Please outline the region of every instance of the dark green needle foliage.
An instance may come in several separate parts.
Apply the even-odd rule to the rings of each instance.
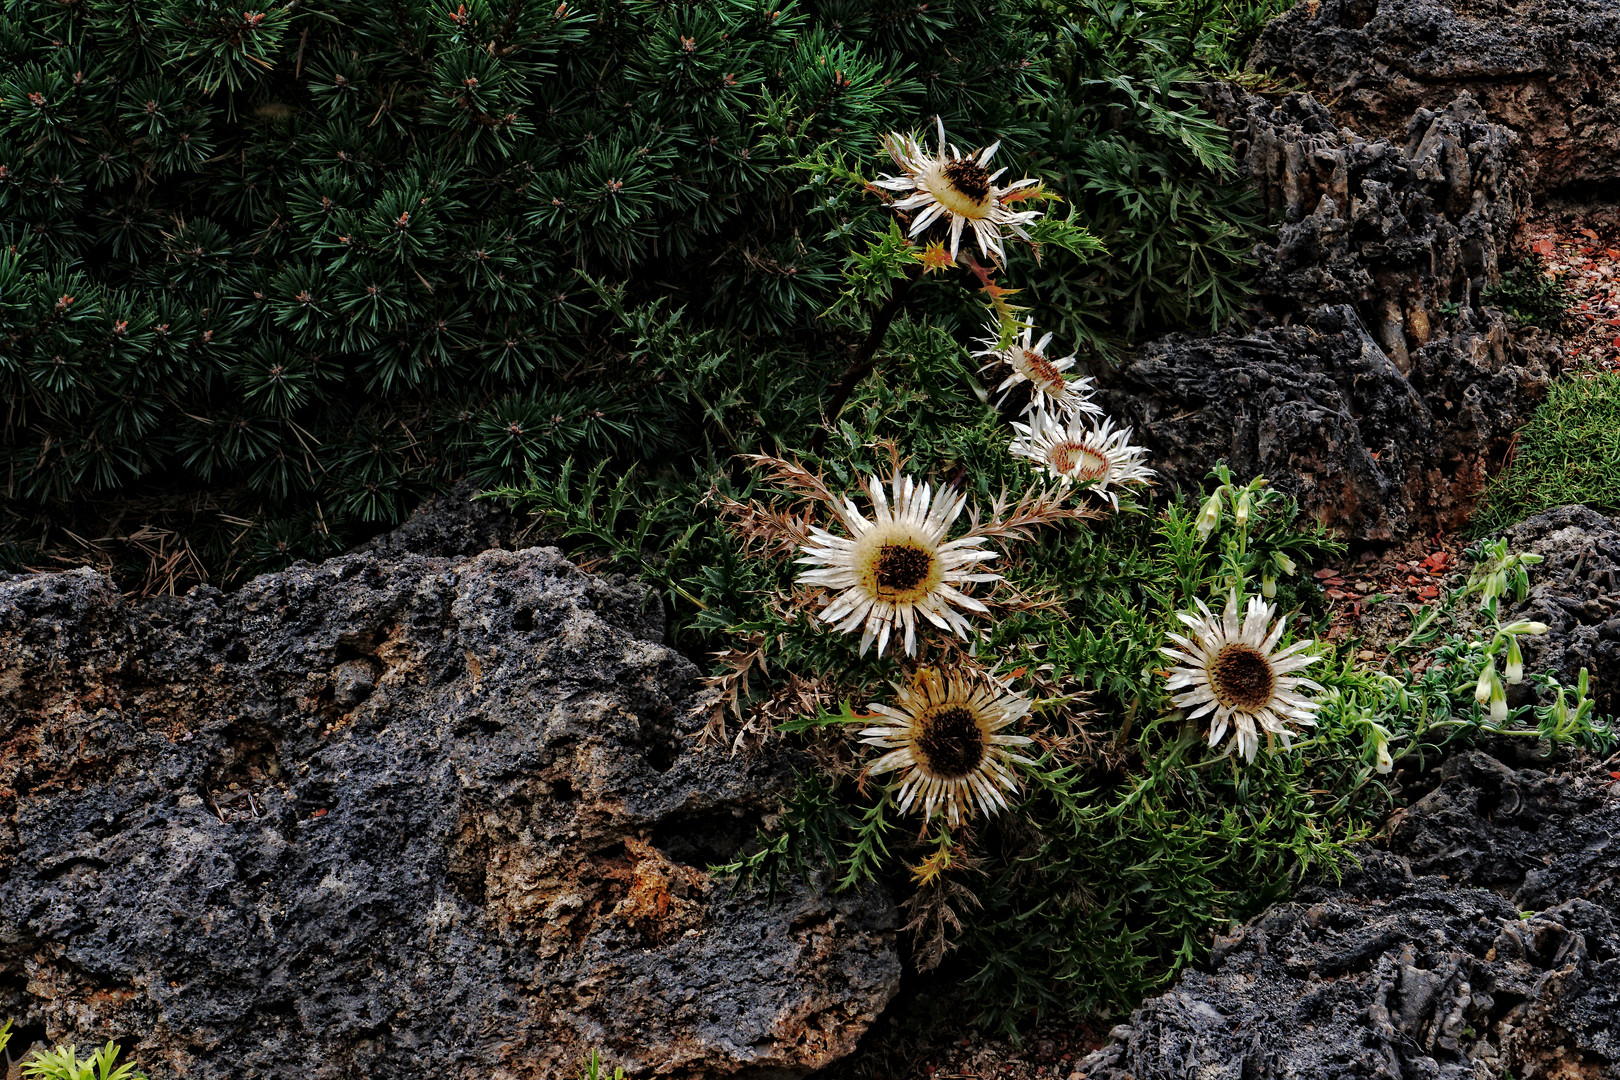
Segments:
[[[123,536],[150,522],[173,532],[217,579],[323,554],[401,519],[425,494],[464,474],[488,483],[551,476],[567,457],[654,463],[679,482],[740,450],[802,446],[873,317],[868,297],[842,303],[844,261],[887,224],[882,204],[796,165],[841,161],[873,177],[884,131],[930,129],[937,114],[964,147],[1005,139],[998,163],[1047,180],[1109,248],[1016,266],[1009,281],[1060,336],[1102,364],[1136,334],[1226,318],[1244,294],[1235,272],[1254,224],[1248,199],[1229,183],[1225,148],[1190,88],[1201,67],[1229,66],[1234,20],[1203,0],[937,2],[556,0],[297,0],[256,9],[195,0],[15,0],[0,14],[0,382],[5,396],[3,552],[13,566],[81,537]],[[909,304],[942,334],[930,347],[958,358],[975,332],[947,288]]]

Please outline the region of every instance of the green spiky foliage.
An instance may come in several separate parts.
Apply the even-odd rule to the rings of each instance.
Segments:
[[[120,1046],[110,1041],[86,1058],[78,1058],[76,1045],[59,1045],[53,1050],[38,1048],[21,1060],[20,1067],[21,1075],[27,1080],[146,1080],[145,1074],[139,1071],[133,1062],[117,1064],[122,1052]],[[0,1040],[0,1049],[5,1044]]]
[[[198,0],[17,0],[0,15],[0,381],[5,393],[3,555],[12,567],[95,538],[149,538],[108,551],[135,564],[183,550],[193,574],[223,578],[323,554],[400,520],[423,495],[462,475],[490,484],[552,474],[569,457],[662,462],[675,478],[698,476],[717,455],[805,443],[874,314],[859,296],[839,307],[848,241],[868,237],[881,208],[835,193],[799,162],[872,161],[882,131],[925,129],[938,114],[964,146],[1004,139],[1003,162],[1049,180],[1113,253],[1063,254],[1010,280],[1068,341],[1102,361],[1136,333],[1226,317],[1243,294],[1234,272],[1253,222],[1247,198],[1229,184],[1224,148],[1188,87],[1220,35],[1183,33],[1190,2],[807,3],[497,0],[410,0],[384,5],[322,0],[237,10]],[[960,348],[974,332],[934,296],[931,311]]]
[[[1358,643],[1325,646],[1310,674],[1324,686],[1314,728],[1302,729],[1290,750],[1271,742],[1249,763],[1209,748],[1207,721],[1189,720],[1171,704],[1161,646],[1196,599],[1218,606],[1228,591],[1269,593],[1297,638],[1319,637],[1327,625],[1325,598],[1306,571],[1343,551],[1285,498],[1217,470],[1211,497],[1153,509],[1130,502],[1099,520],[1054,522],[1024,542],[1000,545],[1007,586],[975,627],[972,658],[937,632],[912,659],[895,647],[880,657],[816,620],[812,591],[794,587],[796,551],[750,543],[746,515],[714,514],[714,505],[787,505],[792,492],[759,472],[700,501],[677,491],[650,505],[599,471],[509,493],[541,512],[580,549],[633,564],[655,534],[669,538],[644,574],[674,600],[676,640],[722,651],[711,677],[715,751],[771,752],[785,741],[813,762],[768,828],[719,872],[768,883],[830,865],[838,889],[879,886],[903,901],[907,957],[991,1024],[1013,1033],[1041,1014],[1100,1020],[1130,1007],[1208,953],[1216,934],[1286,896],[1304,876],[1331,877],[1343,867],[1349,845],[1378,833],[1407,786],[1456,748],[1484,735],[1608,752],[1614,725],[1594,715],[1584,675],[1575,688],[1512,668],[1528,625],[1497,623],[1496,597],[1525,592],[1530,558],[1498,549],[1475,552],[1475,573],[1447,590],[1440,607],[1413,608],[1411,630],[1376,666],[1357,661]],[[879,753],[859,743],[872,711],[922,666],[957,669],[985,668],[1036,703],[1018,731],[1036,739],[1010,811],[951,826],[899,810],[893,777],[865,771]],[[885,369],[847,411],[838,439],[813,464],[834,492],[855,494],[864,477],[893,467],[886,439],[917,451],[905,468],[936,483],[958,481],[986,517],[1001,490],[1024,490],[1039,479],[1006,449],[1007,424],[969,393],[956,392],[920,327],[895,331],[914,369]],[[1507,706],[1502,672],[1534,689],[1524,704]],[[1459,617],[1479,597],[1484,616]]]

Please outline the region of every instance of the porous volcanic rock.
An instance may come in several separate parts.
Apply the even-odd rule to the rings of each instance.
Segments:
[[[1463,90],[1471,94],[1494,121],[1519,131],[1540,168],[1534,182],[1538,190],[1574,188],[1620,180],[1620,9],[1610,0],[1305,0],[1267,25],[1249,59],[1251,70],[1273,70],[1333,101],[1335,114],[1366,135],[1398,135],[1415,109],[1442,107]]]
[[[411,554],[441,556],[470,556],[495,548],[510,548],[530,545],[518,543],[526,536],[526,523],[503,500],[482,498],[480,488],[469,480],[463,480],[424,502],[399,527],[370,539],[355,549],[384,556]]]
[[[1555,674],[1564,685],[1574,686],[1582,668],[1587,669],[1598,712],[1611,715],[1620,710],[1620,522],[1578,504],[1550,509],[1504,531],[1511,550],[1541,555],[1545,561],[1529,570],[1531,587],[1524,603],[1502,606],[1502,618],[1540,621],[1550,626],[1547,636],[1521,638],[1527,668]]]
[[[1207,969],[1186,971],[1170,992],[1145,1002],[1078,1071],[1089,1080],[1347,1080],[1357,1078],[1396,1080],[1579,1080],[1620,1075],[1620,905],[1620,808],[1605,767],[1580,775],[1514,770],[1477,751],[1448,761],[1439,787],[1408,810],[1394,827],[1389,851],[1369,850],[1339,884],[1313,884],[1218,941]]]
[[[734,891],[704,870],[745,843],[789,780],[789,762],[698,750],[690,738],[694,667],[661,643],[659,603],[643,589],[590,577],[547,548],[446,558],[364,552],[260,577],[232,595],[201,586],[184,597],[127,602],[107,579],[89,571],[0,578],[0,1011],[38,1040],[125,1043],[153,1079],[423,1077],[512,1080],[573,1077],[591,1047],[639,1077],[794,1077],[843,1055],[894,993],[899,975],[889,901],[786,882],[778,896]]]
[[[1489,120],[1466,93],[1437,112],[1421,109],[1408,120],[1404,140],[1363,140],[1337,127],[1326,109],[1309,95],[1291,94],[1277,103],[1218,82],[1207,87],[1206,99],[1229,128],[1237,167],[1252,178],[1278,231],[1276,243],[1257,247],[1258,283],[1267,308],[1281,319],[1325,305],[1350,304],[1403,373],[1411,370],[1413,354],[1432,341],[1484,322],[1496,330],[1501,317],[1481,309],[1483,288],[1497,280],[1515,229],[1529,207],[1520,139]],[[1458,327],[1452,315],[1458,308],[1470,311],[1469,326]]]
[[[1497,329],[1470,329],[1425,345],[1414,355],[1412,370],[1403,373],[1368,332],[1352,307],[1341,305],[1317,309],[1301,322],[1242,335],[1172,336],[1153,343],[1118,372],[1100,396],[1112,413],[1134,427],[1162,480],[1192,492],[1200,489],[1211,463],[1224,459],[1242,481],[1261,474],[1334,531],[1361,539],[1387,540],[1436,527],[1455,527],[1464,521],[1516,428],[1528,419],[1554,365],[1520,363]]]
[[[1100,394],[1106,408],[1133,426],[1163,479],[1186,490],[1200,489],[1209,466],[1222,457],[1242,481],[1262,474],[1341,535],[1379,541],[1461,524],[1563,361],[1555,344],[1535,331],[1512,334],[1502,314],[1481,304],[1525,205],[1517,137],[1487,121],[1465,95],[1440,112],[1415,114],[1405,144],[1360,139],[1338,128],[1325,109],[1305,94],[1275,104],[1224,83],[1208,87],[1209,103],[1231,128],[1238,165],[1252,176],[1278,226],[1276,242],[1255,249],[1265,318],[1255,331],[1203,337],[1173,335],[1150,344],[1109,379]]]

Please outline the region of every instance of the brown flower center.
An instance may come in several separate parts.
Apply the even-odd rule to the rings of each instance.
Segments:
[[[879,597],[891,601],[895,595],[913,590],[927,581],[933,568],[934,557],[930,552],[909,544],[886,543],[880,548],[873,563],[873,574]]]
[[[1061,397],[1066,388],[1062,372],[1040,352],[1026,349],[1022,350],[1025,367],[1029,378],[1052,396]]]
[[[936,776],[947,779],[957,779],[967,775],[977,768],[984,758],[987,747],[985,734],[973,712],[961,704],[947,704],[935,708],[921,717],[920,728],[913,740],[915,750],[920,751],[923,765]]]
[[[981,203],[990,195],[991,185],[988,171],[973,158],[951,159],[943,165],[943,172],[946,179],[954,189],[977,203]]]
[[[1274,671],[1268,658],[1253,646],[1240,643],[1230,643],[1223,647],[1210,665],[1210,673],[1215,695],[1223,705],[1248,712],[1257,711],[1271,702],[1276,682]]]
[[[1050,462],[1053,469],[1060,473],[1073,476],[1082,481],[1100,479],[1107,475],[1110,464],[1109,459],[1083,443],[1063,442],[1053,445],[1050,451]]]

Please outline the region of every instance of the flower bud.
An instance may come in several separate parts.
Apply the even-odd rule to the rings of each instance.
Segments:
[[[1495,681],[1495,661],[1493,656],[1482,670],[1477,681],[1474,696],[1477,703],[1483,705],[1490,700],[1493,682]]]
[[[1201,541],[1206,540],[1218,525],[1221,517],[1222,501],[1221,492],[1218,491],[1207,499],[1199,514],[1196,524],[1196,528]]]
[[[1271,576],[1267,576],[1262,579],[1261,591],[1264,598],[1269,600],[1274,598],[1276,594],[1276,578]]]
[[[1240,528],[1246,526],[1249,518],[1251,506],[1251,494],[1246,489],[1237,499],[1234,516],[1235,522]]]
[[[1279,553],[1274,556],[1276,564],[1283,574],[1291,576],[1297,572],[1297,564],[1286,555]]]
[[[1505,635],[1517,635],[1528,634],[1532,636],[1539,636],[1548,633],[1550,628],[1547,624],[1525,620],[1518,620],[1501,628],[1501,633]]]
[[[1376,770],[1381,774],[1387,774],[1393,771],[1393,759],[1388,748],[1388,739],[1378,736],[1376,746]]]
[[[1506,654],[1505,676],[1507,683],[1516,685],[1522,683],[1524,671],[1523,657],[1516,637],[1509,636]]]
[[[1508,720],[1508,707],[1504,696],[1497,696],[1492,699],[1490,706],[1490,720],[1493,725],[1500,726]]]

